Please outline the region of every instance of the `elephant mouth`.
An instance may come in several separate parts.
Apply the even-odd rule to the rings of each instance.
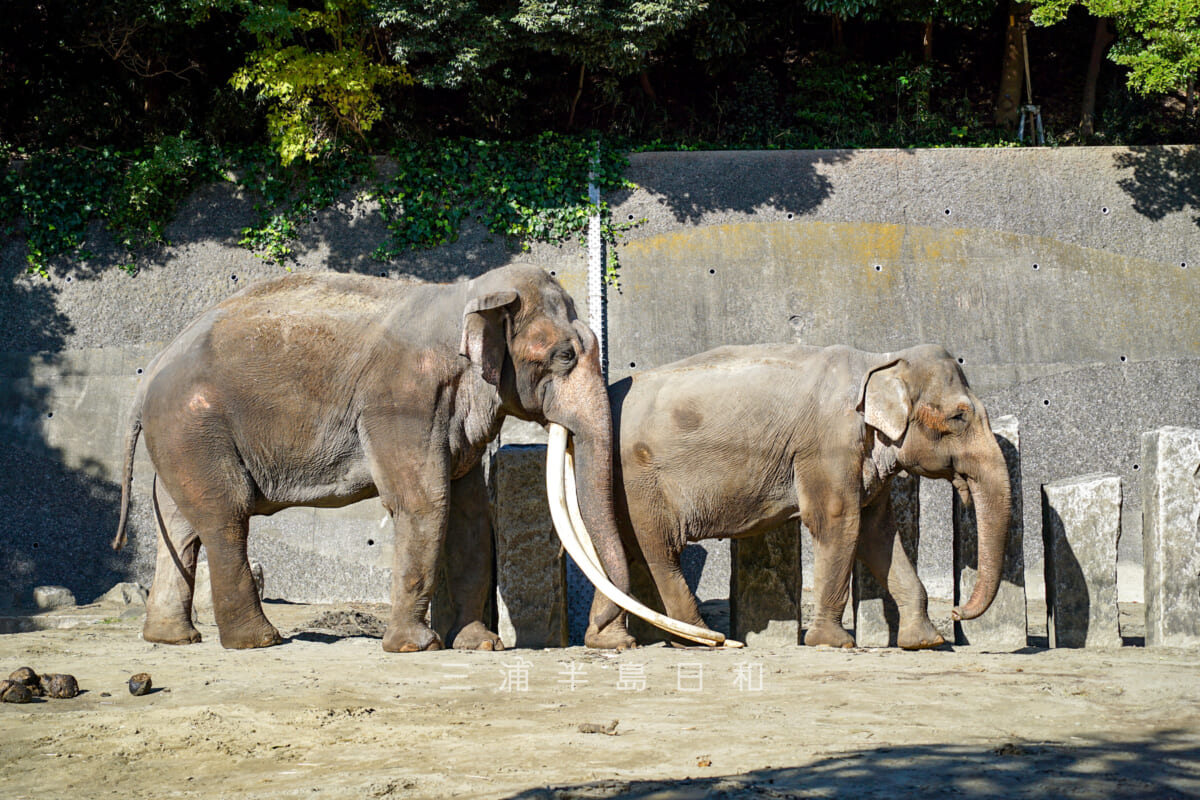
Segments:
[[[561,425],[551,422],[548,426],[549,438],[546,475],[548,500],[555,530],[566,551],[596,588],[610,600],[623,609],[672,634],[707,646],[743,647],[742,643],[728,639],[721,633],[681,622],[651,609],[623,592],[608,579],[582,518],[578,503],[573,456],[568,449],[569,432]]]

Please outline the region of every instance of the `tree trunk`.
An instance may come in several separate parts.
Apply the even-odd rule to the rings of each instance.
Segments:
[[[652,84],[647,70],[643,69],[640,73],[639,78],[640,85],[644,93],[651,102],[657,103],[657,95]]]
[[[1081,104],[1080,134],[1085,138],[1094,135],[1095,110],[1097,86],[1101,64],[1105,52],[1114,39],[1106,18],[1097,18],[1094,36]]]
[[[1024,49],[1022,45],[1022,32],[1029,13],[1029,6],[1016,0],[1010,0],[1003,59],[995,112],[995,124],[1011,131],[1016,128],[1019,122],[1022,102],[1021,93],[1023,77]]]
[[[579,78],[577,90],[572,100],[570,108],[569,118],[567,122],[567,129],[573,129],[577,105],[581,97],[584,87],[585,70],[586,68],[585,64],[581,64],[579,74]]]
[[[932,40],[934,23],[932,18],[925,20],[923,25],[922,46],[922,58],[923,62],[927,63],[931,61],[933,56],[933,47]]]

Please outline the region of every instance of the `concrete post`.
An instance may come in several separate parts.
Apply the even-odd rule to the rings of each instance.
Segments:
[[[546,447],[539,445],[507,445],[496,450],[491,473],[494,515],[498,625],[497,632],[507,647],[567,647],[567,609],[565,557],[554,533],[544,486]]]
[[[1122,498],[1121,479],[1115,475],[1088,475],[1045,484],[1042,488],[1042,516],[1046,582],[1047,627],[1050,647],[1119,647],[1121,643],[1117,597],[1116,568]]]
[[[955,640],[957,644],[982,646],[992,650],[1011,650],[1023,648],[1027,643],[1027,616],[1024,572],[1023,509],[1018,419],[1013,416],[1003,416],[992,421],[992,428],[1008,465],[1012,501],[1011,518],[1000,586],[996,598],[988,610],[978,619],[955,623]],[[962,604],[969,598],[977,577],[977,528],[973,508],[967,508],[956,494],[954,498],[954,528],[955,604]]]
[[[753,646],[794,645],[799,642],[801,623],[802,576],[800,558],[800,522],[792,521],[762,535],[730,540],[732,566],[730,578],[730,625],[733,637]]]
[[[1200,641],[1200,490],[1200,430],[1165,427],[1141,435],[1141,452],[1145,602],[1145,645],[1150,646],[1196,646]]]
[[[853,597],[855,609],[855,639],[859,647],[887,647],[896,645],[899,622],[899,613],[894,600],[877,581],[863,562],[855,560]],[[896,527],[896,535],[900,537],[903,549],[915,567],[918,557],[920,504],[919,497],[919,478],[903,472],[893,478],[890,488],[892,509]]]

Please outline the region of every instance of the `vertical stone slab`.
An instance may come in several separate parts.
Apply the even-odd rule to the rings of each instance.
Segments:
[[[1018,418],[1010,415],[992,420],[992,428],[1007,464],[1011,488],[1012,504],[1008,537],[999,590],[990,608],[978,619],[955,623],[955,640],[957,644],[982,646],[994,650],[1011,650],[1023,648],[1027,643],[1027,615],[1024,572],[1023,509]],[[954,527],[955,605],[963,603],[970,597],[977,578],[977,530],[974,507],[967,508],[956,494],[954,500]]]
[[[1095,474],[1048,483],[1042,486],[1042,511],[1046,582],[1047,628],[1050,647],[1119,647],[1121,643],[1117,597],[1117,551],[1121,529],[1122,488],[1120,476]]]
[[[800,558],[800,522],[793,521],[761,535],[731,540],[730,612],[732,636],[752,646],[796,645],[800,638],[802,581]]]
[[[507,647],[564,647],[568,643],[565,557],[553,529],[545,488],[546,447],[539,445],[506,445],[497,450],[492,464],[491,479],[496,547],[496,568],[498,633]]]
[[[898,609],[894,601],[862,561],[856,559],[855,566],[853,595],[855,611],[854,630],[857,645],[863,647],[887,647],[896,645],[899,622]],[[920,506],[918,477],[902,472],[893,478],[890,488],[892,508],[896,526],[896,535],[900,537],[903,549],[915,568],[918,554]]]
[[[1142,434],[1141,451],[1145,601],[1145,645],[1150,646],[1195,646],[1200,643],[1200,492],[1200,430],[1172,427],[1166,427]]]

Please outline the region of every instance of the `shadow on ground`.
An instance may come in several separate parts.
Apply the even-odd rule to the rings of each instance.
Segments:
[[[1182,730],[1164,730],[1145,740],[1127,740],[1117,737],[1080,739],[1079,744],[1011,743],[1000,745],[929,745],[884,747],[823,757],[804,767],[767,768],[743,774],[672,781],[603,781],[573,786],[532,789],[513,796],[510,800],[620,800],[638,798],[683,800],[832,797],[887,798],[929,795],[965,798],[1048,798],[1071,797],[1120,798],[1200,798],[1200,734]]]

